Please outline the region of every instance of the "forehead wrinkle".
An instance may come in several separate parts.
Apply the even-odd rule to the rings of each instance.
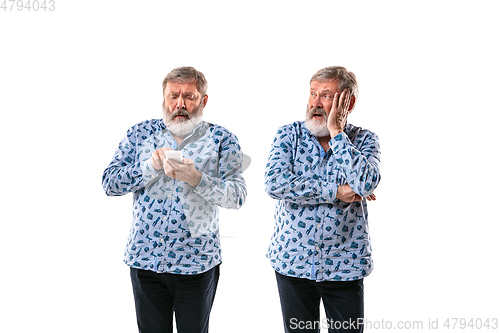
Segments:
[[[338,92],[339,84],[340,83],[336,80],[332,80],[316,81],[316,80],[311,82],[310,87],[311,90],[316,89],[321,89],[320,91]],[[332,84],[336,87],[332,89],[330,88]],[[325,87],[325,85],[328,86],[330,87]],[[313,87],[315,86],[316,88]]]
[[[185,94],[189,93],[195,95],[198,93],[198,89],[196,85],[196,82],[184,81],[169,81],[165,87],[165,91],[174,92],[178,93],[182,92]],[[173,85],[169,84],[170,82],[175,83],[179,86],[177,92],[174,88]],[[189,89],[194,89],[194,91],[188,90]],[[190,86],[191,84],[191,87],[187,87]]]
[[[332,93],[336,91],[329,89],[331,88],[325,88],[317,90],[318,89],[310,88],[311,92],[318,92],[322,94],[327,93]]]

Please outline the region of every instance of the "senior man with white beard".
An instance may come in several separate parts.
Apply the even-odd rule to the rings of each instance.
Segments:
[[[281,127],[274,139],[265,172],[266,191],[277,203],[275,215],[275,231],[268,250],[267,256],[275,270],[280,298],[285,332],[320,332],[320,328],[328,328],[328,332],[358,332],[363,330],[363,280],[373,269],[368,225],[367,200],[375,200],[374,191],[380,180],[379,166],[380,158],[379,140],[376,134],[367,130],[347,123],[347,117],[354,107],[358,94],[358,87],[355,75],[342,67],[327,67],[314,74],[310,82],[310,92],[305,122],[297,122]],[[327,319],[320,321],[319,300],[323,301]]]
[[[117,196],[133,192],[133,220],[127,244],[124,261],[129,266],[134,294],[139,332],[172,332],[174,313],[178,332],[195,333],[208,332],[209,317],[217,287],[221,260],[218,220],[218,207],[237,209],[244,204],[246,196],[246,186],[242,173],[243,155],[236,136],[223,127],[202,121],[203,110],[208,100],[206,80],[202,73],[191,67],[180,67],[171,71],[163,80],[163,119],[155,119],[142,122],[130,128],[118,148],[110,164],[103,174],[102,182],[106,195]],[[181,151],[183,156],[182,163],[166,157],[168,151]]]

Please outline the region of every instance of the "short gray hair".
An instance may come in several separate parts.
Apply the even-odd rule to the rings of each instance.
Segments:
[[[166,86],[168,82],[192,83],[196,83],[197,89],[201,95],[202,99],[206,95],[207,89],[207,82],[203,74],[199,71],[192,67],[179,67],[174,69],[169,73],[167,75],[163,81],[163,91],[165,91]]]
[[[312,77],[310,83],[314,81],[322,82],[331,80],[338,81],[339,88],[340,92],[347,88],[348,88],[357,99],[358,95],[358,86],[356,76],[345,68],[340,66],[330,66],[322,69],[316,72]]]

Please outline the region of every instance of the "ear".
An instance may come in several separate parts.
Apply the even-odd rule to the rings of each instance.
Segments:
[[[203,107],[205,107],[207,103],[208,97],[207,93],[203,98]]]
[[[353,109],[355,104],[356,98],[353,94],[351,97],[349,108],[348,110],[350,114],[351,113]]]

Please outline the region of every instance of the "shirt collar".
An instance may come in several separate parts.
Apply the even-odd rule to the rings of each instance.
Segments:
[[[200,137],[204,135],[209,124],[206,122],[202,120],[198,126],[193,130],[193,132],[184,138],[180,145],[184,146],[187,142],[198,139]],[[161,122],[162,132],[165,135],[169,135],[172,140],[172,142],[176,142],[173,136],[168,129],[162,118]]]

